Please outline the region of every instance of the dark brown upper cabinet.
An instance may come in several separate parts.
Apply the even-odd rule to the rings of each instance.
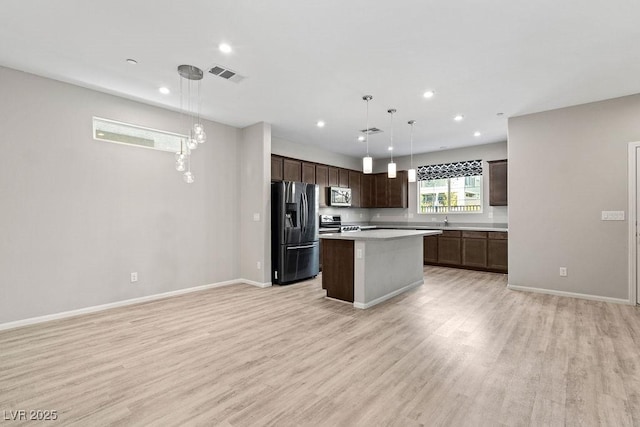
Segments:
[[[283,158],[279,156],[271,155],[271,181],[283,181]]]
[[[339,168],[329,166],[328,168],[329,176],[329,186],[331,187],[335,187],[339,186]]]
[[[283,161],[283,181],[291,181],[300,182],[302,179],[302,175],[301,168],[302,162],[298,160],[291,159],[285,158]]]
[[[312,184],[316,184],[316,165],[312,163],[303,162],[301,163],[302,177],[302,182]]]
[[[508,178],[507,174],[508,168],[508,162],[506,158],[502,160],[488,161],[489,167],[489,204],[492,206],[508,206]]]

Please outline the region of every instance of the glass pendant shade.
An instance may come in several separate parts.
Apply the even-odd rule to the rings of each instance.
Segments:
[[[206,141],[206,135],[204,127],[200,121],[200,105],[201,101],[200,88],[200,82],[203,78],[204,74],[202,70],[195,66],[185,64],[178,66],[177,70],[180,77],[180,108],[190,120],[187,135],[181,143],[180,150],[175,156],[176,160],[175,167],[177,171],[183,172],[183,180],[190,184],[194,182],[194,177],[191,171],[191,152]],[[186,90],[183,90],[183,86],[186,86]]]
[[[408,182],[416,182],[416,170],[412,168],[408,170]]]
[[[368,156],[367,156],[363,158],[363,173],[368,174],[372,173],[372,157]]]
[[[388,163],[388,178],[396,178],[396,163],[392,162]]]

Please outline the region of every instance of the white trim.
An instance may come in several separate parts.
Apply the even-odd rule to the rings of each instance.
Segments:
[[[0,331],[35,324],[72,317],[135,304],[157,300],[180,295],[240,283],[245,283],[252,284],[257,282],[248,283],[245,279],[236,279],[205,285],[182,289],[120,301],[63,312],[31,318],[0,324]]]
[[[383,302],[400,294],[407,291],[422,285],[425,281],[421,278],[420,280],[412,283],[378,298],[366,303],[356,302],[352,303],[354,307],[360,309],[366,309]]]
[[[628,224],[628,237],[629,241],[628,252],[628,268],[629,304],[635,305],[638,301],[637,286],[638,281],[637,260],[638,259],[636,237],[636,225],[638,221],[637,202],[637,180],[638,166],[636,160],[636,152],[640,147],[640,142],[630,142],[628,145],[628,191],[629,189],[628,200],[629,203],[628,208],[629,215]]]
[[[241,278],[242,279],[238,279],[239,282],[254,286],[261,288],[265,288],[270,287],[272,286],[272,282],[265,282],[263,283]]]
[[[606,302],[619,304],[623,304],[628,305],[632,303],[626,299],[613,298],[595,295],[576,293],[539,288],[512,285],[508,284],[507,288],[511,290],[529,292],[553,295],[558,296],[569,297],[590,300]]]

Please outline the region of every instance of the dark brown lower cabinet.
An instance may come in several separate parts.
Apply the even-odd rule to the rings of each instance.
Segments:
[[[508,232],[487,232],[444,230],[443,234],[436,236],[425,236],[423,242],[423,260],[425,265],[438,265],[504,273],[508,273]]]
[[[503,232],[497,232],[493,233],[489,233],[488,244],[488,263],[487,267],[492,270],[506,273],[508,269],[508,234]]]
[[[327,291],[327,296],[345,301],[354,302],[354,241],[322,239],[322,287]]]
[[[463,231],[462,234],[462,264],[467,267],[487,268],[487,232]]]
[[[433,263],[438,263],[438,236],[425,236],[423,240],[423,254],[424,264]]]
[[[438,263],[446,265],[461,265],[461,244],[460,231],[449,231],[445,230],[438,238]]]

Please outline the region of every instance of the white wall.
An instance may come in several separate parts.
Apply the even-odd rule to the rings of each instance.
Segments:
[[[270,191],[270,164],[271,142],[271,128],[269,124],[259,123],[242,130],[239,146],[239,158],[243,160],[239,164],[240,200],[239,221],[240,231],[240,271],[241,277],[261,286],[269,285],[271,278],[271,262]],[[253,218],[257,213],[258,219]]]
[[[414,169],[420,166],[480,159],[483,160],[483,213],[424,214],[417,214],[417,183],[409,183],[409,209],[377,209],[371,210],[371,221],[406,222],[442,222],[447,215],[449,223],[483,223],[506,224],[509,216],[508,207],[489,206],[489,174],[487,161],[494,160],[499,160],[507,158],[507,141],[503,142],[480,145],[456,149],[414,154],[413,159]],[[394,159],[398,170],[408,170],[410,166],[410,156],[405,156]],[[388,159],[374,159],[374,172],[386,172]]]
[[[626,210],[628,195],[627,148],[629,142],[640,140],[640,94],[625,97],[513,118],[509,119],[509,281],[511,285],[625,300],[629,299],[628,284],[628,221],[601,221],[601,210]],[[560,266],[568,268],[568,277],[559,277]]]
[[[205,121],[208,141],[193,153],[194,184],[186,185],[174,167],[174,154],[165,152],[92,140],[92,115],[180,133],[185,131],[180,114],[67,84],[0,67],[0,144],[3,154],[0,158],[0,323],[13,321],[239,278],[238,218],[237,147],[239,132],[236,128]],[[130,274],[133,270],[139,273],[139,282],[130,284]]]

